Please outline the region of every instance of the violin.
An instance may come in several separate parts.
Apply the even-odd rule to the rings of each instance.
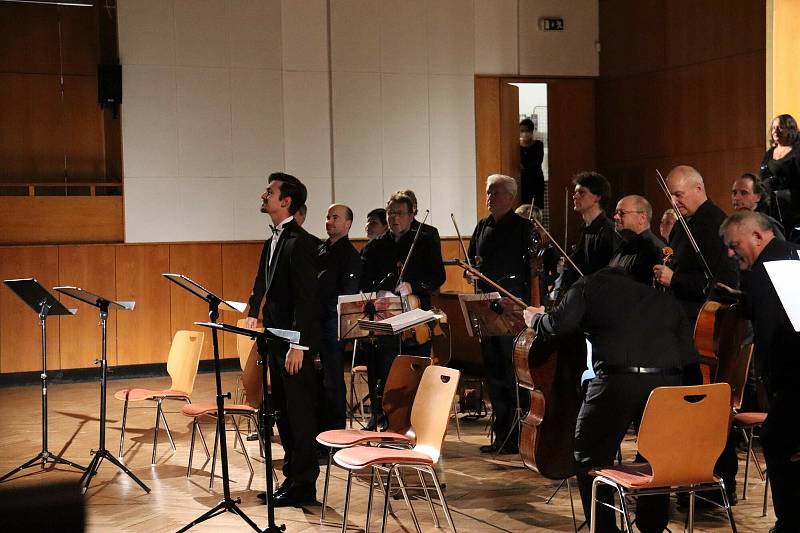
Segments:
[[[401,334],[402,340],[414,340],[418,344],[425,344],[431,340],[431,331],[428,324],[420,324],[412,329]],[[404,262],[397,265],[399,270],[398,281],[398,287],[404,280],[404,275],[417,243],[422,228],[429,215],[430,211],[426,210],[425,216],[420,224],[415,231],[415,235]],[[421,303],[419,297],[413,293],[406,296],[400,295],[404,313],[420,307]]]
[[[671,267],[674,251],[671,247],[667,246],[662,248],[661,253],[662,256],[661,263],[664,266]],[[665,291],[666,287],[656,282],[655,276],[654,275],[652,283],[653,288],[656,288],[660,290]]]

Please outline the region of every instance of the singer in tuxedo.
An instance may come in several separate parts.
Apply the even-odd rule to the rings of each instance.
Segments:
[[[319,306],[317,296],[317,241],[298,225],[292,215],[306,202],[307,189],[296,177],[283,173],[272,173],[268,179],[268,186],[262,197],[261,211],[270,216],[272,235],[264,244],[249,303],[247,327],[255,327],[262,301],[267,297],[263,309],[264,326],[299,331],[301,336],[298,345],[272,340],[259,348],[268,352],[272,394],[278,427],[285,454],[283,467],[284,481],[276,491],[274,500],[276,507],[299,506],[316,502],[316,480],[319,474],[315,438],[318,432],[316,416],[317,384],[313,362],[319,347]]]

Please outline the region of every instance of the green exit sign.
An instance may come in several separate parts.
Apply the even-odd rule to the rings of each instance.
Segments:
[[[544,17],[539,19],[539,26],[541,31],[551,32],[554,31],[559,32],[565,30],[565,26],[564,19],[560,17]]]

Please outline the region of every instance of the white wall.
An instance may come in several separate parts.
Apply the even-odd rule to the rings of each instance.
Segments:
[[[520,0],[119,0],[118,18],[124,101],[122,107],[126,240],[132,242],[263,239],[266,220],[258,209],[267,174],[280,169],[298,176],[309,187],[307,230],[324,236],[324,210],[331,201],[347,203],[356,213],[353,236],[362,236],[365,212],[384,203],[391,191],[411,187],[418,195],[421,210],[431,209],[431,221],[444,235],[453,234],[449,214],[453,212],[464,232],[475,224],[475,163],[474,74],[597,75],[597,0],[532,1]],[[568,32],[544,35],[520,23],[544,15],[564,15]]]

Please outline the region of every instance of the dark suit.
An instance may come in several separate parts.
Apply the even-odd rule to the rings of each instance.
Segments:
[[[642,233],[638,234],[631,232],[630,238],[622,243],[609,262],[609,266],[622,268],[642,284],[653,285],[653,267],[658,264],[662,264],[663,249],[666,245],[662,240],[654,235],[649,229],[645,229]]]
[[[773,239],[762,251],[749,272],[743,273],[742,288],[745,294],[746,311],[753,323],[755,352],[768,392],[769,409],[767,418],[760,434],[770,480],[773,498],[773,505],[777,519],[776,528],[777,532],[800,531],[800,461],[792,461],[791,457],[800,450],[800,426],[797,413],[800,406],[797,394],[800,384],[800,333],[795,332],[774,287],[767,274],[764,263],[779,260],[798,260],[798,247],[790,242]]]
[[[303,351],[303,362],[300,372],[290,376],[285,369],[286,355],[289,348],[288,343],[271,340],[267,344],[272,392],[278,428],[285,453],[283,472],[288,481],[300,486],[314,486],[319,470],[316,455],[317,422],[316,418],[317,384],[314,367],[314,356],[319,350],[320,339],[319,324],[319,306],[317,298],[317,251],[315,239],[292,220],[283,227],[272,260],[269,259],[272,237],[265,242],[249,303],[249,317],[257,318],[260,304],[266,295],[266,302],[263,308],[264,326],[299,331],[301,335],[299,344],[310,349]]]
[[[681,381],[680,369],[697,361],[698,357],[693,345],[685,315],[677,302],[667,294],[634,280],[621,270],[609,268],[579,279],[568,291],[560,303],[550,312],[537,318],[533,326],[537,333],[547,338],[582,331],[591,343],[593,365],[596,375],[589,383],[586,395],[578,417],[575,433],[575,458],[577,462],[579,487],[587,521],[590,513],[592,477],[587,474],[593,469],[610,466],[631,423],[640,419],[651,390],[659,386],[679,385]],[[638,498],[637,524],[641,531],[663,531],[668,521],[668,498],[660,496]],[[598,505],[596,518],[598,532],[616,531],[614,514],[607,508]],[[644,367],[663,370],[657,372],[640,374],[631,372],[631,367]],[[598,498],[609,503],[612,499],[611,490],[598,490]]]

